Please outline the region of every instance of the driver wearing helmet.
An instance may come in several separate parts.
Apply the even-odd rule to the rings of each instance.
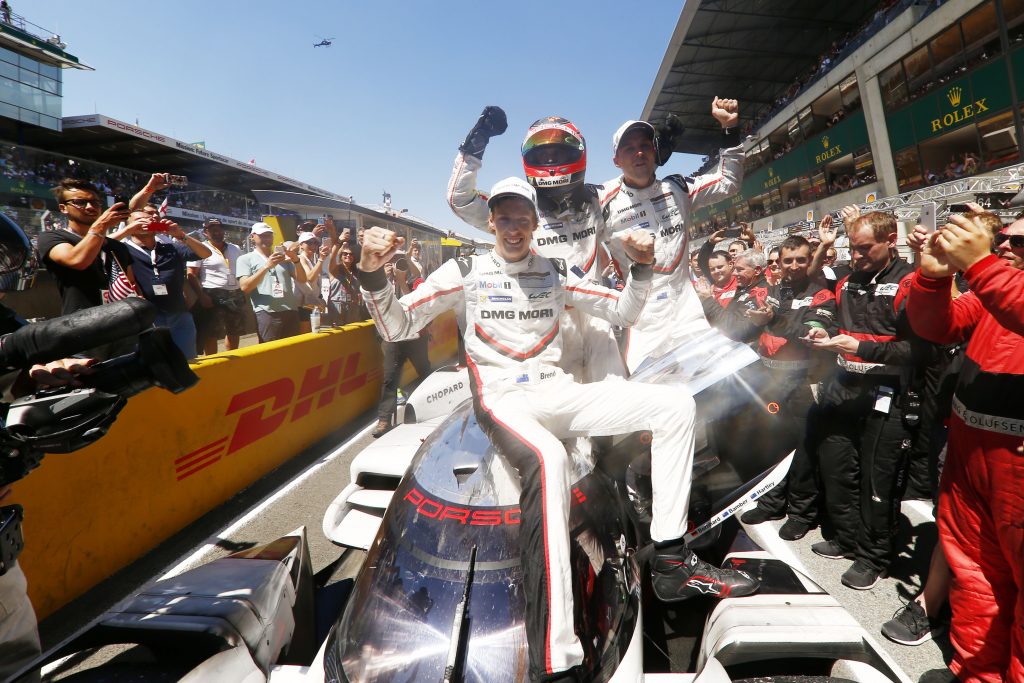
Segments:
[[[534,238],[534,247],[541,256],[563,259],[578,278],[600,283],[602,245],[609,240],[599,200],[599,187],[584,183],[587,160],[586,144],[583,136],[573,123],[563,118],[551,116],[538,120],[531,125],[522,144],[522,158],[527,181],[536,189],[541,228]],[[566,340],[560,367],[581,382],[595,382],[610,376],[626,376],[625,368],[609,323],[573,308],[562,313],[561,328]],[[477,176],[482,164],[482,156],[490,137],[503,133],[507,127],[505,113],[498,107],[488,105],[460,148],[448,186],[448,203],[459,217],[474,227],[486,231],[488,218],[487,195],[477,190]]]
[[[489,230],[495,234],[495,248],[486,255],[447,261],[415,291],[398,299],[382,268],[403,242],[382,227],[368,230],[356,273],[368,308],[382,337],[391,342],[411,337],[445,310],[464,314],[466,359],[477,420],[521,478],[519,538],[522,558],[531,681],[576,681],[573,669],[584,663],[584,649],[575,631],[569,531],[572,467],[561,439],[650,430],[653,495],[651,534],[656,548],[652,562],[652,589],[661,600],[676,602],[700,594],[735,598],[756,592],[759,583],[743,572],[707,565],[684,545],[694,449],[695,407],[692,397],[675,387],[628,382],[616,377],[582,386],[558,366],[565,343],[559,322],[567,304],[626,327],[638,318],[648,296],[654,241],[645,231],[625,237],[622,248],[632,264],[622,293],[587,282],[571,271],[564,260],[537,255],[531,245],[538,226],[535,188],[515,177],[496,184],[489,196]]]

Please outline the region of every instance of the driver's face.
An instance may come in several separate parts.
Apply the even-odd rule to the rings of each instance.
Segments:
[[[656,165],[656,152],[653,141],[649,132],[642,129],[634,129],[625,134],[620,141],[613,159],[616,166],[622,170],[625,179],[631,186],[645,187],[654,181]]]
[[[528,162],[534,165],[541,166],[554,166],[563,164],[567,164],[573,161],[575,154],[567,147],[563,145],[550,144],[548,145],[543,145],[529,152]]]
[[[532,234],[537,225],[537,217],[535,209],[529,201],[522,199],[507,199],[496,203],[491,211],[488,221],[489,226],[495,235],[495,252],[507,262],[516,262],[528,256],[532,240]]]

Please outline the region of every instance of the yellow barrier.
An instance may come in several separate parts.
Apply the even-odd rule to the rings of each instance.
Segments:
[[[30,596],[40,618],[46,617],[315,442],[372,408],[379,398],[381,371],[380,347],[371,323],[360,323],[343,328],[269,343],[200,360],[192,366],[201,379],[195,387],[177,396],[155,388],[131,399],[108,434],[97,443],[72,455],[48,455],[39,469],[15,485],[11,499],[24,505],[26,549],[19,559],[29,579]],[[446,315],[431,324],[430,359],[435,365],[455,356],[458,335],[454,316]],[[404,381],[414,372],[407,364]]]

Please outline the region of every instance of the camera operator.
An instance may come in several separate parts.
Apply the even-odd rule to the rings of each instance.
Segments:
[[[41,648],[37,625],[37,619],[27,593],[27,580],[16,559],[22,548],[8,548],[0,541],[0,680],[4,680],[41,653]],[[5,394],[5,399],[12,395],[12,389],[22,394],[34,385],[39,387],[58,386],[77,383],[76,376],[91,373],[92,359],[70,358],[44,364],[37,364],[28,371],[4,378],[5,383],[14,383]],[[21,506],[3,506],[4,501],[12,491],[10,485],[0,484],[0,540],[7,536],[10,526],[21,523]],[[0,332],[5,334],[14,330],[4,326]],[[11,310],[0,304],[0,310],[6,313]]]
[[[183,292],[185,284],[187,262],[207,258],[213,254],[210,248],[187,234],[175,223],[160,218],[157,214],[138,209],[130,214],[130,223],[138,223],[141,228],[132,234],[127,243],[138,285],[144,298],[153,303],[158,309],[155,325],[169,329],[175,343],[188,360],[196,357],[196,327],[189,311]],[[162,233],[174,238],[175,242],[161,242],[156,239]]]

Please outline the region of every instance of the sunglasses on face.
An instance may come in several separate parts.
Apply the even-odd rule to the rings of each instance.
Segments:
[[[1018,249],[1024,248],[1024,235],[1008,235],[1004,233],[999,233],[994,237],[994,242],[997,247],[1008,241],[1011,248]]]
[[[90,205],[96,207],[100,206],[99,200],[85,199],[67,199],[62,203],[81,209],[83,209]]]

